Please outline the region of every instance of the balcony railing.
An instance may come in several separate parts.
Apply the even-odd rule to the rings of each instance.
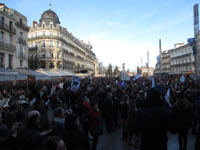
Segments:
[[[29,31],[29,27],[26,25],[22,23],[20,23],[19,21],[15,23],[18,27],[26,31]]]
[[[0,42],[0,48],[2,48],[7,49],[11,51],[15,51],[16,50],[16,46],[13,46],[13,45],[2,42]]]
[[[0,29],[5,30],[11,33],[15,34],[16,33],[16,29],[11,26],[8,25],[4,23],[0,22]]]
[[[35,51],[39,48],[36,46],[34,47],[30,47],[28,48],[30,52],[31,51]]]
[[[20,37],[18,39],[19,44],[20,43],[26,45],[26,40]]]

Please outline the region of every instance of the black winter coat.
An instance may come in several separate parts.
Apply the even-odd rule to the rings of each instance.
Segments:
[[[39,132],[37,127],[33,125],[28,125],[19,130],[18,135],[17,133],[16,150],[41,150],[42,148],[43,141],[42,137]]]
[[[141,150],[151,150],[149,149],[156,150],[167,150],[167,139],[168,141],[167,135],[167,131],[174,133],[176,132],[175,124],[173,120],[172,113],[168,108],[161,106],[157,105],[159,106],[146,106],[138,111],[135,122],[135,127],[134,129],[135,133],[141,134]]]

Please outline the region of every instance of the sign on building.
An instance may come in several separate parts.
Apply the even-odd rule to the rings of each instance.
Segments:
[[[194,6],[194,36],[196,37],[198,33],[199,29],[199,14],[198,10],[199,12],[198,8],[198,4],[197,4],[195,5]]]

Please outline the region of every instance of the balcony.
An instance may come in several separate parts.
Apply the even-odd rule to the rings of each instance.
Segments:
[[[34,47],[29,47],[29,51],[35,51],[39,48],[36,46]]]
[[[0,22],[0,29],[4,30],[13,34],[17,33],[16,32],[16,29],[11,26],[8,25],[4,23]]]
[[[2,42],[0,42],[0,47],[1,49],[5,49],[13,52],[14,51],[16,50],[16,46],[13,46],[13,45]]]
[[[20,37],[18,38],[18,42],[24,45],[26,45],[26,40]]]
[[[29,31],[29,27],[26,25],[18,21],[18,22],[15,23],[18,27],[28,32]]]

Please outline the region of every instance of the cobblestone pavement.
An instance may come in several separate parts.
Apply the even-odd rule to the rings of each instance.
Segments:
[[[122,141],[121,132],[122,134],[122,129],[121,127],[117,129],[111,134],[107,134],[106,131],[103,136],[100,137],[99,142],[97,148],[97,150],[141,150],[138,148],[133,147],[135,146],[128,146],[127,142]],[[168,150],[177,150],[179,149],[178,142],[178,138],[177,134],[174,135],[168,134]],[[188,150],[194,150],[195,138],[195,136],[190,134],[189,133],[188,140]],[[133,140],[134,141],[134,137]],[[134,142],[132,143],[134,144]]]

